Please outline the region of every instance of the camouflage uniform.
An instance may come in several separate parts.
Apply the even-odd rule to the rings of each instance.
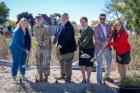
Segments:
[[[44,75],[48,75],[46,76],[50,75],[50,67],[51,53],[51,31],[50,31],[48,26],[44,25],[43,25],[40,27],[35,26],[34,29],[34,34],[37,41],[37,47],[35,55],[37,56],[35,56],[36,58],[36,62],[38,74],[43,74],[44,72]]]

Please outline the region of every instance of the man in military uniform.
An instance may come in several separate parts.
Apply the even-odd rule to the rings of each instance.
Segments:
[[[49,29],[49,26],[47,26],[43,24],[43,20],[41,16],[37,16],[35,19],[35,23],[36,23],[34,27],[34,34],[37,41],[37,47],[35,56],[36,58],[36,62],[37,70],[39,78],[39,81],[43,81],[43,76],[45,77],[44,81],[46,82],[48,81],[48,77],[50,74],[50,68],[51,52],[51,33]]]

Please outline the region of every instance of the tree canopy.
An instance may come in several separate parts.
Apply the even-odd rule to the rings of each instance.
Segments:
[[[111,0],[109,4],[106,5],[106,11],[108,14],[112,14],[116,15],[118,19],[124,22],[127,29],[131,31],[134,31],[138,34],[140,34],[140,0]]]
[[[17,22],[19,22],[22,17],[23,19],[23,17],[27,19],[31,26],[35,25],[34,24],[34,19],[32,15],[33,14],[31,14],[27,12],[23,12],[17,15]]]
[[[10,10],[6,5],[4,2],[0,2],[0,24],[2,24],[6,21],[8,16],[9,16],[9,12]]]

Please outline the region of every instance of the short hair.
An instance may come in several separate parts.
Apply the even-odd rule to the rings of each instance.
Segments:
[[[61,16],[69,16],[68,13],[65,13]]]
[[[87,23],[88,21],[87,17],[81,17],[80,20],[84,19]]]
[[[106,18],[106,14],[104,13],[102,13],[98,16],[105,16]]]
[[[34,19],[41,19],[43,18],[39,15],[34,17],[36,18]]]

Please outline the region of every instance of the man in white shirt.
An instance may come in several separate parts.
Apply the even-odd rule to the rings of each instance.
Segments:
[[[105,80],[112,82],[114,81],[109,77],[110,75],[110,70],[112,59],[112,57],[110,47],[107,47],[103,50],[105,51],[100,52],[102,48],[103,46],[104,48],[104,43],[108,40],[109,36],[109,35],[111,32],[111,26],[109,26],[109,25],[105,23],[106,18],[106,14],[100,14],[99,19],[99,23],[95,26],[94,30],[95,40],[95,53],[97,60],[97,83],[102,84],[102,62],[103,64],[102,60],[103,62],[102,57],[104,56],[106,61],[105,74]]]

